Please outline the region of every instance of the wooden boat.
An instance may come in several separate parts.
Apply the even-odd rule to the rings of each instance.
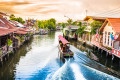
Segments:
[[[59,38],[59,45],[58,46],[60,54],[60,57],[65,58],[73,57],[74,55],[74,54],[70,49],[70,43],[64,38],[60,35],[58,36]]]

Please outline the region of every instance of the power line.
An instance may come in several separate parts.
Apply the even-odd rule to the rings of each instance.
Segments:
[[[119,12],[120,11],[120,7],[113,9],[105,11],[106,12],[103,12],[95,14],[96,15],[107,15],[112,13],[113,15],[115,11],[116,12]]]

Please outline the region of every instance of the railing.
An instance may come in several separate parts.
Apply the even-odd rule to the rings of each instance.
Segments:
[[[112,54],[113,54],[118,57],[120,58],[120,50],[116,49],[113,48],[112,50]]]

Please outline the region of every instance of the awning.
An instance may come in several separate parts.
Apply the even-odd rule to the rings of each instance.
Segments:
[[[29,32],[21,31],[17,31],[13,33],[22,34],[27,34]]]
[[[60,35],[58,36],[60,40],[61,40],[63,44],[69,44],[69,42],[64,38]]]

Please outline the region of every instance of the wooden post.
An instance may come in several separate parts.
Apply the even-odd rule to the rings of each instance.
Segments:
[[[103,53],[103,49],[101,49],[101,53]]]
[[[114,55],[112,53],[112,62],[114,59]]]
[[[1,46],[1,36],[0,38],[0,48]]]
[[[106,58],[108,56],[109,52],[107,52],[106,54]]]

